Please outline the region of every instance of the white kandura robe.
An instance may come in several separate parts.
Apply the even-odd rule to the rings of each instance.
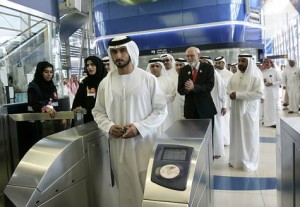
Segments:
[[[284,70],[282,74],[282,80],[283,86],[286,86],[286,92],[288,93],[289,101],[289,111],[298,112],[299,108],[300,100],[300,68],[296,67],[290,68],[292,67],[287,66]]]
[[[178,79],[178,75],[175,69],[175,68],[168,69],[170,70],[165,69],[161,76],[165,76],[171,79],[172,84],[175,86],[176,91],[177,91]],[[169,120],[173,123],[177,120],[178,114],[179,113],[177,107],[178,106],[177,99],[176,101],[176,103],[175,100],[173,102],[169,102],[168,105],[168,111],[171,112],[172,110],[172,117],[170,117],[174,120]],[[180,94],[176,94],[175,99],[176,99],[176,96]]]
[[[174,85],[176,85],[178,82],[178,75],[175,68],[172,68],[168,70],[166,68],[163,74],[162,72],[162,75],[166,75],[168,77],[172,80]]]
[[[215,81],[214,82],[214,86],[211,92],[211,95],[217,111],[217,113],[214,117],[213,141],[213,155],[216,156],[223,156],[225,155],[224,142],[224,118],[221,113],[221,108],[226,108],[226,90],[225,85],[221,77],[218,72],[214,72]]]
[[[165,131],[167,129],[173,124],[175,119],[175,115],[173,109],[174,100],[176,95],[176,90],[175,86],[172,81],[172,79],[166,76],[161,76],[157,78],[160,86],[165,95],[167,103],[168,111],[168,115],[166,119],[158,129],[158,135],[159,135]]]
[[[278,117],[277,104],[279,97],[279,87],[281,83],[282,79],[280,74],[278,70],[275,68],[269,68],[271,69],[266,69],[262,70],[263,78],[268,82],[274,84],[271,86],[265,86],[264,91],[263,115],[263,121],[265,126],[269,126],[276,125],[276,124]]]
[[[257,68],[256,74],[253,78],[253,81],[251,81],[239,71],[234,73],[228,85],[227,90],[228,95],[234,91],[236,92],[236,99],[231,101],[231,109],[230,130],[231,138],[229,158],[229,162],[233,167],[237,168],[241,168],[247,171],[252,171],[256,170],[258,166],[259,156],[259,108],[260,100],[263,96],[263,83],[261,75]],[[244,90],[249,86],[249,90]]]
[[[118,71],[113,71],[107,74],[106,78],[100,83],[97,95],[95,107],[92,111],[94,118],[100,129],[108,133],[110,129],[114,124],[123,125],[133,123],[137,128],[140,134],[133,138],[128,139],[116,138],[110,137],[110,152],[112,169],[114,174],[119,192],[119,207],[141,207],[142,203],[147,169],[150,156],[151,155],[156,135],[156,128],[162,124],[167,115],[167,105],[164,93],[160,88],[156,77],[139,68],[135,68],[132,73],[125,75],[118,75]]]
[[[178,73],[177,76],[176,81],[177,79],[175,86],[176,90],[176,94],[175,99],[173,104],[174,120],[175,121],[179,120],[184,119],[184,105],[185,97],[184,95],[180,95],[177,90],[178,86]]]
[[[230,119],[231,101],[229,97],[230,96],[226,94],[226,101],[227,113],[223,116],[224,122],[223,132],[224,136],[224,145],[230,145],[230,132],[229,127]],[[233,74],[233,73],[225,68],[222,70],[216,69],[216,70],[220,75],[222,78],[225,85],[225,88],[227,88],[229,82]]]

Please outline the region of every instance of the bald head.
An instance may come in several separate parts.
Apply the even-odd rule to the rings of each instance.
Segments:
[[[201,58],[200,51],[198,48],[194,47],[189,47],[186,51],[185,56],[186,54],[186,58],[188,62],[190,65],[195,67],[198,64],[199,60],[200,56]]]
[[[190,47],[186,50],[186,54],[187,52],[191,52],[195,53],[200,54],[200,52],[199,48],[195,47]]]

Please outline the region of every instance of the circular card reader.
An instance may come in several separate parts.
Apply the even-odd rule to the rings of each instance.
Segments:
[[[171,189],[185,191],[186,187],[187,180],[189,173],[190,164],[193,152],[193,147],[186,146],[180,145],[162,144],[158,144],[155,152],[152,169],[151,181],[157,184],[165,187]]]
[[[165,165],[161,167],[159,172],[161,176],[162,177],[166,179],[173,179],[179,176],[180,172],[180,168],[178,166],[171,164],[167,164],[169,165]]]

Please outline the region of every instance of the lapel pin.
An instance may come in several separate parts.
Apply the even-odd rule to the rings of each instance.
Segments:
[[[191,71],[189,71],[188,74],[191,74]]]

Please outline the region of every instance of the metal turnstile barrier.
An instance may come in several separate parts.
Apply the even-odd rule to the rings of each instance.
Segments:
[[[14,103],[10,104],[0,105],[0,207],[2,204],[2,199],[3,191],[9,180],[14,170],[18,163],[26,152],[31,148],[33,144],[43,137],[41,136],[35,138],[34,134],[39,127],[34,128],[32,123],[24,123],[27,121],[18,121],[17,126],[13,131],[9,123],[15,121],[11,118],[9,116],[13,114],[21,114],[28,113],[28,103],[22,102],[24,103]],[[71,116],[70,108],[69,97],[64,97],[58,99],[58,111],[64,111],[69,112]],[[19,137],[12,137],[15,136],[11,134],[11,132],[16,135],[18,133]],[[78,119],[77,118],[77,114],[75,117],[73,113],[74,120]]]
[[[60,123],[61,120],[68,120],[68,124],[64,128],[70,128],[70,124],[72,119],[78,125],[83,123],[78,122],[76,119],[79,116],[70,111],[64,111],[62,112],[57,112],[54,118],[52,118],[46,113],[32,113],[12,114],[8,115],[9,119],[9,132],[11,145],[13,169],[17,166],[19,162],[27,151],[39,140],[48,135],[56,133],[56,132],[64,130],[63,126]],[[54,127],[58,125],[58,127]]]
[[[3,191],[9,180],[9,179],[13,172],[12,162],[11,143],[9,131],[8,116],[8,114],[17,113],[23,113],[27,111],[27,103],[19,103],[17,104],[9,104],[0,106],[0,206],[2,203],[2,199]]]
[[[17,206],[27,206],[58,207],[62,206],[83,207],[117,207],[119,195],[116,186],[112,186],[112,182],[108,139],[105,134],[100,130],[95,122],[91,122],[49,136],[36,143],[25,155],[16,168],[9,182],[4,191],[6,207]],[[165,133],[158,137],[154,152],[149,162],[144,194],[143,207],[203,207],[213,207],[213,185],[211,169],[212,163],[211,120],[181,120],[174,123]]]
[[[61,207],[70,206],[74,207],[109,206],[115,206],[116,199],[111,196],[116,194],[111,182],[111,171],[109,157],[109,151],[108,140],[104,133],[100,130],[95,122],[91,122],[49,136],[36,143],[25,155],[17,167],[4,192],[6,206],[24,206]]]
[[[213,207],[213,176],[211,171],[212,165],[212,143],[211,120],[179,120],[172,125],[165,133],[158,137],[157,144],[149,162],[144,194],[143,207]]]

